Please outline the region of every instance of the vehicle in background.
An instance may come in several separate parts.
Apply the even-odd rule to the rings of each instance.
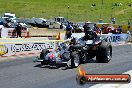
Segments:
[[[9,13],[4,13],[4,17],[12,18],[16,18],[15,14]]]
[[[34,17],[29,20],[31,21],[28,21],[28,25],[29,24],[34,27],[44,28],[48,28],[47,20],[43,18],[36,18]]]
[[[25,19],[21,18],[16,18],[16,23],[19,23],[17,22],[25,24],[27,27],[27,28],[31,28],[31,25],[28,23],[31,23],[31,19],[29,18],[23,18]]]
[[[2,18],[6,19],[12,22],[16,22],[15,18],[16,20],[16,18],[15,14],[9,13],[4,13],[4,16]]]
[[[63,17],[56,17],[54,18],[49,20],[48,25],[49,23],[49,29],[66,29],[67,24],[68,26],[69,21],[67,21],[67,19]]]
[[[12,22],[11,19],[10,19],[6,17],[0,17],[0,25],[4,25],[2,26],[9,28],[14,28],[16,24],[16,22]]]
[[[56,17],[54,18],[55,22],[63,23],[67,22],[66,18],[62,17]]]
[[[0,17],[0,25],[4,25],[6,22],[4,18]]]

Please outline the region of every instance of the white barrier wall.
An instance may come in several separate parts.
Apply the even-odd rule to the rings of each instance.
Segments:
[[[1,25],[0,28],[0,37],[5,38],[17,37],[16,31],[15,28],[6,28]],[[21,32],[21,36],[23,37],[27,37],[28,35],[28,29],[22,29]]]
[[[123,44],[129,42],[131,38],[132,37],[128,34],[122,33],[124,34],[114,34],[110,33],[108,34],[103,34],[98,36],[100,36],[104,39],[108,40],[107,41],[112,43],[113,44]],[[80,38],[84,36],[84,33],[73,33],[72,36],[78,38]]]
[[[0,25],[0,36],[1,38],[5,38],[8,36],[7,32],[8,34],[8,30],[5,29],[3,25]]]
[[[0,39],[1,37],[2,27],[0,25]]]
[[[24,42],[24,41],[20,43],[13,43],[15,42],[9,43],[4,43],[6,44],[2,43],[0,45],[0,55],[5,56],[17,55],[21,54],[34,53],[42,51],[43,49],[47,49],[52,50],[55,48],[56,44],[56,42],[61,42],[64,40],[46,40],[44,41],[39,41],[35,42],[37,41],[33,42],[34,41],[28,42]],[[128,43],[128,42],[130,39],[130,35],[128,34],[102,34],[101,37],[107,39],[107,41],[112,43],[113,45],[116,44],[121,44]],[[73,36],[79,38],[85,35],[83,34],[85,33],[73,33],[72,37]]]
[[[128,34],[104,34],[100,36],[103,36],[101,37],[107,39],[107,41],[112,43],[113,44],[123,44],[129,42],[130,38],[130,35]]]

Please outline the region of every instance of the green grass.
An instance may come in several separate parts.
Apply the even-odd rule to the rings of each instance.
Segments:
[[[103,22],[110,22],[110,18],[115,16],[117,23],[123,24],[125,23],[127,24],[128,19],[132,19],[132,7],[129,7],[128,4],[132,3],[132,1],[131,0],[0,0],[0,14],[4,13],[5,12],[10,12],[15,13],[17,17],[25,18],[40,17],[47,18],[47,19],[58,16],[63,16],[67,18],[71,21],[76,21],[74,22],[81,21],[92,21],[97,22],[101,17],[103,20]],[[122,3],[122,6],[120,6],[114,7],[112,10],[112,4],[114,3],[118,3],[118,2]],[[96,6],[95,7],[91,7],[92,4],[96,4]],[[103,5],[102,6],[102,1],[103,1]],[[69,5],[69,9],[68,7]]]

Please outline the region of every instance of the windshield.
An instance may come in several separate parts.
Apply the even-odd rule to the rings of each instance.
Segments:
[[[13,16],[9,15],[4,15],[4,17],[15,18]]]

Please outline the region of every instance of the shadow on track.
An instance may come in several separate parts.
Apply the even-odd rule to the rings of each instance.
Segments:
[[[73,69],[75,68],[72,68],[69,66],[61,64],[57,65],[44,65],[38,64],[33,67],[36,67],[42,68],[55,69],[59,69],[64,70]],[[92,63],[96,63],[98,62],[94,59],[91,59],[86,62],[82,64]]]

